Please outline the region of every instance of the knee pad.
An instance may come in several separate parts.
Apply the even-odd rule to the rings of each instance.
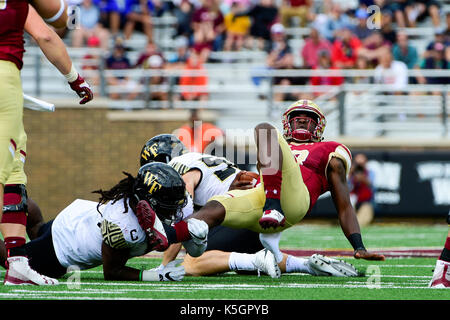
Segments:
[[[4,192],[4,200],[3,213],[1,223],[13,223],[26,225],[26,217],[28,209],[27,201],[28,199],[25,185],[21,184],[14,185],[5,185]]]

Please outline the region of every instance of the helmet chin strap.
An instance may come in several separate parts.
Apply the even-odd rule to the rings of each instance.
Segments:
[[[294,140],[301,142],[305,142],[312,141],[312,135],[310,131],[305,129],[297,129],[293,131],[291,135]]]

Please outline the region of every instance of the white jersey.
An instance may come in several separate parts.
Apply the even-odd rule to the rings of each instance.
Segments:
[[[105,205],[100,206],[99,210],[101,214],[97,211],[97,202],[85,200],[77,199],[57,215],[52,226],[52,231],[53,243],[56,255],[60,263],[63,267],[76,266],[82,269],[88,269],[102,264],[102,254],[101,249],[103,241],[112,248],[121,249],[126,248],[130,248],[130,258],[145,254],[147,249],[147,244],[145,231],[141,228],[135,215],[132,209],[128,205],[128,212],[125,213],[124,203],[123,199],[119,200],[113,204],[110,202]]]
[[[218,157],[210,155],[193,152],[190,152],[174,158],[168,163],[181,175],[193,169],[197,169],[201,171],[201,177],[199,183],[194,191],[193,199],[193,203],[198,206],[204,206],[211,197],[216,195],[223,194],[228,191],[231,184],[240,170],[233,163],[222,157]]]

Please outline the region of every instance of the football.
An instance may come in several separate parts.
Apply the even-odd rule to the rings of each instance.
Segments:
[[[252,182],[253,186],[255,185],[259,177],[258,173],[246,171],[242,171],[242,173],[239,178],[239,181],[248,182]]]

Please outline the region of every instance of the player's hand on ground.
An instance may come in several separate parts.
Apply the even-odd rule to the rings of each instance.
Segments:
[[[181,265],[182,260],[175,260],[170,262],[160,270],[158,271],[160,276],[161,281],[181,281],[183,278],[185,274],[185,270],[184,266]]]
[[[175,260],[170,262],[166,266],[160,265],[159,267],[147,270],[142,271],[141,281],[181,281],[185,275],[185,268],[181,264],[182,260]]]
[[[69,82],[69,84],[72,90],[74,90],[81,99],[80,104],[84,104],[92,100],[93,98],[93,93],[90,86],[81,75],[78,75],[78,77],[75,81],[71,82]]]
[[[355,250],[354,254],[354,258],[357,259],[371,260],[378,261],[383,261],[385,260],[385,256],[384,255],[375,253],[369,252],[365,250]]]

